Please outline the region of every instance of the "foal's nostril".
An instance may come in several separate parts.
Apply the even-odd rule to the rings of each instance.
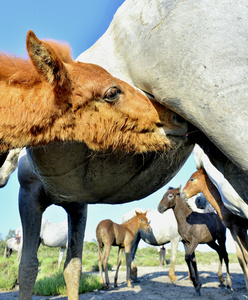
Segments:
[[[177,114],[176,115],[175,113],[173,118],[175,123],[179,123],[184,124],[186,121],[184,118]]]

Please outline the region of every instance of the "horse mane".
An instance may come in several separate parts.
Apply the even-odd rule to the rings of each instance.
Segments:
[[[29,58],[23,58],[13,55],[1,52],[0,53],[0,81],[6,81],[7,84],[23,84],[27,86],[31,86],[41,81],[41,77],[33,65]],[[59,42],[52,40],[48,40],[45,42],[50,48],[54,52],[58,55],[62,62],[67,63],[72,63],[73,61],[71,54],[71,48],[67,43],[63,42]]]
[[[135,218],[137,216],[136,213],[134,215],[123,222],[120,224],[125,224],[129,222]],[[143,213],[150,211],[150,209],[144,209],[144,211],[139,211],[139,209],[134,209],[138,211],[136,212]]]

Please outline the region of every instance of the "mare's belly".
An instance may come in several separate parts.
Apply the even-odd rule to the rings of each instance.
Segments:
[[[73,202],[104,203],[123,203],[143,198],[160,188],[170,180],[177,172],[184,163],[192,151],[192,146],[185,141],[176,148],[165,155],[153,153],[142,155],[137,155],[120,153],[100,152],[94,152],[88,149],[84,144],[76,143],[54,143],[47,146],[28,150],[28,155],[31,166],[44,185],[47,192],[51,195],[54,202],[69,201]]]

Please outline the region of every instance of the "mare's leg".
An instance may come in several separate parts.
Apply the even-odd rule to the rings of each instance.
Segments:
[[[66,248],[65,247],[61,247],[60,250],[58,262],[58,269],[59,271],[60,267],[63,257],[64,253]]]
[[[138,232],[135,237],[131,247],[131,278],[135,281],[137,281],[138,274],[138,270],[137,267],[134,262],[135,256],[138,246],[139,243],[141,238],[140,233]]]
[[[64,268],[64,276],[66,283],[68,294],[68,300],[78,300],[79,294],[79,289],[81,273],[82,263],[82,254],[84,237],[85,229],[87,214],[87,204],[73,203],[62,204],[68,214],[68,243],[67,254],[65,263]]]
[[[123,250],[124,249],[119,247],[118,253],[118,257],[117,266],[116,273],[114,279],[114,286],[117,287],[117,283],[118,275],[119,268],[121,264],[122,255],[123,251]]]
[[[37,253],[39,245],[41,222],[42,214],[45,209],[50,203],[49,199],[45,194],[41,182],[35,176],[33,172],[28,168],[29,164],[26,157],[22,157],[22,162],[26,161],[25,167],[19,167],[18,172],[18,176],[20,184],[19,199],[19,209],[23,230],[23,234],[22,238],[23,242],[21,259],[19,267],[19,300],[27,300],[31,299],[34,286],[38,271],[38,262]]]
[[[231,228],[230,231],[234,240],[236,248],[237,255],[239,263],[243,271],[246,285],[246,289],[248,292],[248,269],[247,265],[248,261],[247,257],[248,255],[247,251],[248,247],[248,241],[247,232],[245,228],[241,228],[240,227],[236,228]]]
[[[181,238],[178,237],[172,240],[171,241],[171,255],[170,259],[171,261],[170,263],[169,276],[172,283],[176,283],[177,282],[177,278],[175,274],[175,266],[177,254],[178,244]]]
[[[185,260],[188,266],[190,275],[190,278],[193,283],[195,290],[196,295],[201,295],[200,290],[202,285],[200,280],[196,262],[195,254],[194,251],[197,245],[198,245],[198,241],[195,241],[193,239],[189,245],[187,245],[187,248],[185,256]]]

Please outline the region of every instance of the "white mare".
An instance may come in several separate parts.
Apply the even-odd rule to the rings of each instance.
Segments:
[[[58,262],[58,269],[60,268],[64,253],[67,247],[68,241],[68,224],[67,220],[59,223],[51,222],[43,218],[42,217],[40,236],[40,243],[48,247],[60,247]],[[19,242],[17,238],[13,238],[9,239],[6,243],[5,253],[6,253],[5,257],[9,257],[13,251],[18,252],[18,259],[22,258],[21,257],[22,247],[22,227],[19,227],[16,231],[17,232],[18,230]]]
[[[14,237],[11,238],[6,241],[6,242],[4,254],[4,257],[10,257],[10,255],[11,255],[13,251],[18,252],[19,252],[21,245],[21,241]]]

